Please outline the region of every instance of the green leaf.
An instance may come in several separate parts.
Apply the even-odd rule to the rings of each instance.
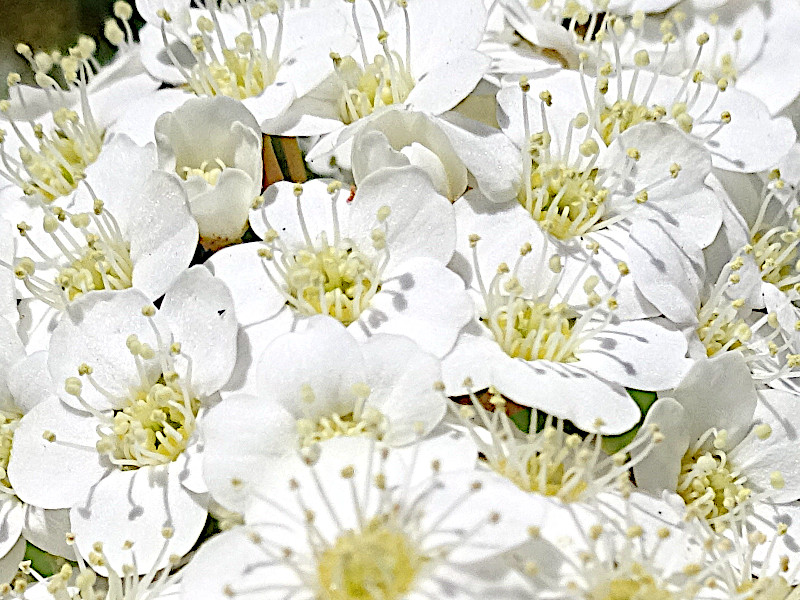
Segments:
[[[605,436],[602,440],[602,446],[605,451],[610,454],[614,454],[631,442],[634,438],[639,430],[648,411],[657,398],[656,393],[639,390],[627,389],[628,393],[641,409],[642,416],[638,423],[629,431],[619,435],[613,436]]]

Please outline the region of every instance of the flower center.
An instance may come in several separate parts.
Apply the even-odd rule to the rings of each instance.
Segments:
[[[309,447],[319,442],[342,436],[366,436],[381,440],[386,432],[388,425],[388,420],[381,412],[372,407],[366,407],[359,416],[352,412],[342,415],[336,413],[316,419],[298,419],[297,424],[301,447]]]
[[[208,161],[204,161],[197,167],[191,167],[187,166],[179,170],[179,174],[185,181],[191,177],[198,176],[203,178],[212,186],[216,185],[222,172],[227,167],[221,159],[217,158],[212,162]]]
[[[290,298],[287,302],[305,315],[327,314],[347,325],[357,320],[362,311],[368,307],[371,299],[380,288],[379,277],[372,260],[351,244],[344,242],[338,246],[323,244],[323,249],[308,248],[298,251],[288,262],[285,275]]]
[[[707,305],[702,306],[699,312],[700,325],[697,330],[698,336],[706,348],[706,354],[710,357],[720,352],[739,349],[752,338],[752,331],[748,324],[742,319],[738,317],[737,300],[724,304],[720,304],[711,310],[707,310]]]
[[[111,421],[100,429],[100,439],[97,443],[98,451],[106,455],[123,470],[169,463],[177,458],[185,449],[189,438],[194,431],[199,404],[199,399],[190,397],[177,374],[172,372],[160,376],[153,385],[144,385],[130,395],[128,405],[120,410],[116,410]]]
[[[773,284],[782,291],[786,292],[796,288],[799,281],[797,263],[798,257],[797,246],[800,241],[800,232],[792,230],[784,226],[780,226],[764,231],[758,231],[751,236],[752,255],[760,270],[763,281]]]
[[[81,295],[90,291],[107,289],[112,290],[125,289],[131,287],[133,266],[129,250],[129,244],[121,240],[104,240],[96,236],[88,235],[87,240],[87,245],[81,252],[79,256],[66,267],[61,269],[55,279],[55,283],[62,288],[70,301]]]
[[[587,600],[670,600],[674,597],[673,593],[658,584],[642,565],[635,563],[631,565],[630,572],[620,577],[616,577],[598,586],[589,592]]]
[[[629,100],[618,100],[611,106],[607,106],[600,111],[600,128],[599,132],[606,144],[610,144],[616,136],[633,126],[645,122],[658,122],[667,114],[665,108],[657,105],[651,108],[636,103]]]
[[[11,490],[12,486],[7,476],[7,470],[12,448],[13,437],[22,415],[17,413],[0,410],[0,486]]]
[[[326,600],[397,600],[409,592],[419,571],[428,558],[420,554],[404,533],[384,517],[374,517],[359,531],[348,530],[342,533],[331,546],[322,552],[318,559],[317,571],[321,597]]]
[[[31,146],[23,146],[19,152],[22,164],[28,175],[28,185],[25,189],[26,194],[39,193],[48,201],[52,201],[73,191],[84,177],[86,168],[96,160],[100,153],[103,143],[104,131],[84,124],[76,112],[63,108],[55,112],[56,128],[49,135],[43,133],[41,126],[37,126],[35,133],[38,140],[38,151]]]
[[[551,307],[548,303],[516,298],[492,312],[484,322],[492,332],[496,340],[507,354],[513,358],[519,357],[528,360],[542,359],[560,362],[574,362],[578,360],[573,351],[576,349],[572,339],[572,331],[577,321],[578,313],[563,303]]]
[[[352,57],[341,58],[334,56],[334,62],[342,90],[338,103],[339,116],[343,123],[349,124],[370,114],[378,107],[404,102],[415,85],[414,78],[405,66],[401,57],[395,52],[389,52],[387,56],[376,55],[373,61],[362,68]]]
[[[788,600],[793,589],[781,575],[775,576],[761,576],[756,580],[750,580],[739,586],[737,589],[746,600]]]
[[[736,466],[730,463],[724,450],[726,443],[725,431],[708,430],[695,445],[689,448],[681,461],[681,469],[678,481],[677,492],[683,499],[686,504],[696,515],[709,521],[712,526],[720,529],[725,527],[730,517],[734,517],[741,510],[752,494],[752,490],[744,485],[746,480]],[[705,443],[712,436],[713,444]]]
[[[521,190],[518,196],[518,200],[545,231],[560,239],[565,239],[586,233],[596,228],[598,224],[607,214],[606,200],[610,191],[598,184],[598,171],[595,167],[585,170],[571,167],[563,162],[549,160],[550,139],[548,134],[542,133],[530,137],[531,166],[530,175],[530,186]]]

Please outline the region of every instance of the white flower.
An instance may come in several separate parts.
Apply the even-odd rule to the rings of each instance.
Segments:
[[[450,201],[436,193],[426,175],[415,167],[385,168],[365,178],[351,202],[339,183],[315,179],[304,185],[280,182],[265,190],[263,206],[250,214],[251,227],[265,241],[226,248],[210,258],[206,265],[231,288],[237,308],[237,315],[252,346],[251,356],[257,356],[271,340],[299,325],[315,314],[328,314],[346,324],[354,335],[365,336],[381,333],[406,335],[427,351],[440,357],[451,348],[460,329],[471,318],[472,307],[461,280],[445,267],[455,247],[455,222]]]
[[[511,484],[494,486],[488,494],[482,477],[470,472],[440,472],[439,462],[405,464],[395,459],[396,450],[374,449],[374,444],[362,439],[339,438],[324,444],[318,461],[283,478],[283,489],[252,502],[244,525],[222,534],[205,544],[184,571],[183,596],[201,599],[251,597],[263,599],[284,598],[288,592],[298,599],[326,598],[348,600],[358,598],[417,599],[443,596],[463,600],[474,597],[471,581],[477,579],[474,566],[513,547],[526,539],[525,521],[536,524],[545,518],[538,502],[530,501],[531,515],[515,514],[521,493]],[[430,465],[432,474],[408,485],[416,472],[425,473]]]
[[[108,143],[105,152],[89,170],[96,173],[93,186],[82,186],[70,204],[65,208],[18,201],[17,207],[10,207],[20,235],[13,264],[14,272],[25,286],[27,295],[36,301],[30,309],[34,316],[33,323],[26,335],[28,348],[44,348],[57,318],[78,298],[99,290],[119,290],[135,287],[153,300],[159,297],[182,271],[187,268],[196,248],[198,228],[189,211],[185,192],[173,177],[155,171],[155,153],[152,147],[139,147],[126,137],[118,134]]]
[[[598,68],[596,77],[591,77],[582,72],[562,70],[531,81],[531,87],[536,92],[546,90],[551,93],[554,105],[565,102],[573,111],[573,115],[583,111],[588,117],[588,123],[607,144],[614,140],[619,134],[640,123],[651,121],[670,123],[695,137],[710,152],[714,167],[737,172],[755,172],[770,168],[789,151],[797,137],[789,118],[771,116],[765,104],[755,96],[735,88],[724,78],[707,82],[691,73],[682,78],[667,75],[658,70],[649,70],[651,59],[647,51],[640,51],[634,68],[623,68],[619,65],[613,70],[610,63]],[[707,37],[697,39],[700,52],[708,45]]]
[[[685,504],[688,515],[704,520],[715,529],[734,536],[744,535],[753,530],[760,530],[770,535],[776,528],[793,526],[791,534],[798,535],[791,517],[797,513],[797,507],[788,503],[800,496],[800,482],[794,440],[798,426],[795,409],[797,395],[786,392],[768,389],[756,391],[746,365],[739,354],[727,353],[697,362],[677,388],[654,403],[647,415],[644,425],[657,424],[665,439],[634,468],[637,487],[657,494],[665,490],[677,493]]]
[[[264,490],[279,481],[279,475],[290,472],[300,464],[298,452],[311,453],[317,443],[324,447],[328,439],[343,436],[368,436],[391,446],[406,445],[424,438],[440,423],[446,411],[446,399],[437,384],[441,376],[438,360],[407,338],[391,335],[378,335],[359,343],[338,321],[326,316],[315,316],[309,320],[306,331],[286,334],[275,339],[250,369],[256,371],[253,396],[232,395],[210,412],[203,425],[205,443],[203,473],[213,498],[230,509],[243,511],[247,492],[253,487]],[[241,484],[231,489],[230,481],[235,478]],[[459,445],[450,442],[454,451]]]
[[[444,381],[449,395],[464,393],[463,380],[468,377],[477,391],[491,385],[513,401],[571,421],[582,430],[620,433],[632,427],[639,418],[639,410],[622,386],[644,389],[666,389],[676,384],[687,367],[684,335],[662,320],[621,321],[615,317],[617,288],[628,271],[624,262],[619,264],[615,278],[606,282],[607,290],[599,290],[600,278],[593,270],[593,256],[585,256],[578,269],[568,266],[573,258],[562,259],[554,245],[518,203],[502,207],[483,201],[480,196],[470,193],[455,203],[459,231],[458,253],[452,264],[465,278],[477,301],[479,318],[461,333],[453,350],[443,360]]]
[[[262,136],[256,120],[239,102],[227,97],[191,99],[173,112],[164,114],[156,120],[155,131],[160,169],[178,174],[187,193],[192,213],[198,223],[201,242],[206,248],[218,248],[240,240],[247,227],[247,220],[253,200],[260,195],[262,183]]]
[[[436,117],[413,111],[399,110],[387,110],[380,115],[363,123],[363,128],[353,127],[354,136],[352,146],[345,142],[337,153],[337,167],[351,168],[356,186],[370,173],[384,166],[398,166],[413,164],[426,172],[440,194],[454,201],[466,191],[468,186],[477,186],[487,196],[498,202],[508,201],[515,196],[519,183],[518,152],[512,143],[497,130],[452,112]]]
[[[107,129],[122,115],[133,100],[156,89],[159,83],[145,73],[139,60],[138,51],[127,42],[110,65],[100,69],[94,56],[97,42],[86,36],[82,36],[67,56],[38,52],[34,54],[28,46],[21,44],[16,48],[30,63],[35,75],[37,87],[18,84],[21,78],[15,72],[8,75],[10,101],[0,102],[0,154],[3,158],[2,177],[15,183],[21,191],[49,203],[71,194],[81,180],[87,177],[87,169],[101,154]],[[62,89],[49,73],[57,64],[67,83],[67,90]],[[121,15],[130,17],[130,6],[121,1]]]
[[[339,144],[338,139],[348,125],[392,105],[403,105],[429,114],[438,115],[452,108],[469,94],[489,67],[490,59],[475,50],[482,36],[487,16],[482,0],[441,0],[434,2],[389,3],[384,12],[372,1],[353,3],[351,22],[358,41],[358,49],[354,56],[332,54],[335,73],[305,97],[293,103],[284,115],[261,126],[269,133],[296,136],[327,134],[309,154],[309,160],[329,152]]]
[[[160,10],[141,31],[143,62],[153,75],[173,84],[184,86],[182,93],[161,91],[141,100],[139,108],[146,109],[149,102],[151,115],[142,110],[141,117],[151,123],[159,114],[177,107],[192,94],[200,96],[227,96],[240,101],[252,113],[259,124],[279,116],[292,102],[318,85],[332,70],[328,56],[334,44],[342,51],[352,48],[352,41],[340,42],[347,25],[339,11],[332,8],[320,7],[291,9],[278,3],[253,3],[225,10],[218,9],[216,0],[204,2],[204,9],[191,9],[189,17],[194,22],[188,28],[182,23],[173,30],[178,39],[168,37],[167,28],[173,19],[169,10]]]
[[[103,542],[108,564],[117,569],[132,561],[140,574],[165,565],[170,555],[187,553],[202,530],[207,514],[200,494],[206,490],[199,478],[199,459],[194,456],[198,439],[197,424],[233,369],[236,353],[236,321],[228,289],[201,267],[188,270],[170,288],[157,312],[147,297],[136,289],[115,293],[102,292],[80,301],[80,311],[59,323],[51,339],[48,367],[54,381],[64,382],[59,398],[47,399],[28,412],[17,427],[16,442],[8,474],[20,498],[42,508],[68,508],[78,551],[88,557],[95,542]]]

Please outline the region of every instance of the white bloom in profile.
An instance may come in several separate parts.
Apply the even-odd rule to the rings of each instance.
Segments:
[[[164,114],[156,120],[155,133],[160,170],[177,173],[188,195],[190,209],[198,224],[201,244],[208,249],[216,249],[239,241],[247,228],[249,211],[253,202],[260,194],[262,187],[262,136],[256,120],[242,104],[228,97],[192,98],[173,112]]]
[[[793,503],[800,493],[800,483],[794,449],[794,440],[798,426],[795,408],[798,397],[792,393],[771,389],[756,390],[744,360],[735,352],[696,362],[678,387],[658,399],[647,414],[644,425],[657,424],[665,439],[633,469],[638,487],[651,493],[674,492],[679,496],[688,515],[704,521],[714,530],[735,536],[742,536],[759,529],[770,537],[776,529],[785,533],[791,525],[790,536],[779,536],[778,543],[792,544],[796,533],[797,508]]]
[[[639,420],[639,409],[622,386],[660,391],[675,386],[688,366],[685,356],[686,342],[681,332],[662,319],[619,320],[615,315],[617,307],[616,292],[629,269],[624,262],[615,267],[616,275],[603,291],[589,251],[577,269],[569,266],[574,257],[561,258],[557,248],[517,202],[504,207],[492,205],[471,193],[455,203],[457,226],[462,233],[457,242],[458,253],[452,264],[464,278],[476,301],[478,317],[461,333],[452,351],[443,359],[444,382],[449,395],[465,394],[464,379],[469,378],[475,391],[492,386],[512,401],[573,422],[580,430],[622,434]]]
[[[471,472],[445,472],[438,461],[405,463],[395,458],[397,452],[363,439],[339,438],[323,444],[318,461],[282,478],[282,489],[254,500],[245,515],[245,524],[206,542],[183,572],[183,595],[197,599],[256,598],[263,600],[285,598],[288,589],[297,600],[318,598],[347,600],[380,598],[395,600],[432,597],[473,598],[473,584],[481,585],[475,566],[520,544],[528,536],[523,522],[541,523],[545,501],[528,503],[531,514],[521,517],[520,492],[509,483],[488,493],[481,476]]]
[[[471,186],[476,186],[488,197],[500,203],[514,198],[519,184],[518,152],[514,145],[500,132],[483,124],[450,112],[437,118],[417,111],[388,110],[365,123],[354,135],[351,152],[337,153],[337,166],[351,169],[356,187],[368,175],[379,168],[391,166],[415,165],[427,173],[438,193],[454,201]],[[351,145],[343,144],[349,150]]]
[[[23,193],[49,203],[70,195],[87,175],[87,169],[101,154],[107,129],[121,116],[132,101],[155,90],[159,83],[147,74],[140,63],[138,50],[133,46],[128,20],[132,17],[132,9],[126,2],[115,2],[114,13],[129,31],[117,36],[118,24],[111,36],[119,47],[118,55],[110,65],[100,68],[95,57],[96,41],[82,35],[66,57],[58,53],[33,52],[26,44],[19,44],[16,49],[30,64],[35,74],[36,86],[22,85],[20,75],[15,72],[8,75],[9,99],[0,102],[0,155],[3,159],[0,175],[3,179],[13,182]],[[57,65],[67,85],[64,90],[50,73]]]
[[[300,453],[316,452],[317,443],[324,449],[328,440],[338,437],[367,436],[392,447],[410,444],[426,437],[439,425],[446,412],[446,399],[441,390],[439,360],[422,350],[408,338],[392,335],[377,335],[359,343],[341,323],[327,316],[315,316],[310,319],[304,332],[287,333],[275,339],[254,365],[256,396],[231,395],[211,411],[202,424],[205,442],[203,473],[213,498],[232,510],[243,511],[248,491],[254,488],[264,491],[300,465]],[[467,457],[465,446],[451,441],[453,451]],[[235,489],[229,485],[233,478],[241,483]]]
[[[96,163],[88,168],[98,173],[93,186],[83,185],[67,208],[20,201],[13,211],[19,236],[11,268],[24,286],[23,295],[32,299],[33,322],[27,334],[29,348],[45,349],[50,333],[61,315],[77,299],[99,290],[121,290],[134,287],[153,300],[161,296],[178,275],[188,267],[197,245],[198,228],[189,211],[186,193],[174,177],[155,171],[155,153],[152,146],[141,148],[123,135],[116,135]]]
[[[143,574],[166,565],[171,554],[183,555],[193,546],[208,516],[202,494],[206,490],[199,477],[199,459],[193,458],[200,435],[196,426],[233,370],[236,354],[236,320],[228,289],[200,266],[186,271],[168,290],[157,312],[146,295],[134,289],[114,293],[102,292],[80,301],[80,311],[61,321],[51,337],[48,367],[53,380],[63,382],[58,397],[39,403],[21,419],[15,434],[16,445],[9,466],[9,476],[20,498],[40,508],[69,508],[72,530],[80,554],[89,557],[95,543],[102,543],[108,564],[118,571],[126,564],[134,564],[132,571]]]
[[[473,309],[459,276],[445,268],[455,248],[455,221],[450,201],[436,193],[427,176],[414,166],[381,169],[365,179],[353,196],[337,182],[315,179],[303,185],[280,182],[265,190],[263,206],[250,213],[252,230],[265,242],[244,244],[223,249],[208,260],[207,266],[230,287],[237,307],[237,316],[252,347],[250,356],[258,356],[273,338],[299,327],[315,314],[326,314],[344,323],[353,335],[364,337],[380,333],[404,335],[418,343],[422,349],[440,357],[451,348],[460,329],[469,321]]]
[[[331,53],[335,72],[305,97],[293,103],[284,115],[261,126],[269,133],[294,136],[325,135],[309,153],[309,161],[328,154],[339,145],[341,136],[349,125],[392,106],[403,106],[432,115],[438,115],[453,108],[473,90],[489,67],[490,59],[475,50],[482,37],[487,17],[482,0],[442,0],[435,2],[405,2],[379,3],[374,0],[362,0],[352,3],[350,22],[357,38],[357,47],[350,56],[340,53]]]

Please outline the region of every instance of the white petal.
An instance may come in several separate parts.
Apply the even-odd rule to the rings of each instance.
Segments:
[[[437,64],[420,79],[409,95],[406,102],[411,109],[425,112],[433,115],[437,115],[453,108],[472,91],[488,70],[492,60],[487,56],[476,51],[468,51]]]
[[[157,467],[148,467],[127,471],[114,470],[94,487],[91,494],[69,511],[78,549],[83,556],[88,556],[95,542],[101,541],[110,566],[119,572],[124,564],[135,564],[139,574],[147,573],[154,565],[167,566],[171,554],[183,555],[191,549],[203,528],[207,513],[194,494],[185,489],[178,480],[178,474],[168,464]],[[166,527],[172,528],[173,534],[167,541],[161,531]],[[127,540],[134,543],[129,550],[123,549]]]
[[[35,546],[51,554],[74,560],[75,556],[73,545],[67,544],[66,534],[72,531],[68,509],[46,510],[26,503],[24,512],[23,533],[26,539]]]
[[[95,449],[95,442],[99,439],[96,430],[98,421],[86,413],[81,413],[54,398],[45,401],[32,408],[20,421],[14,436],[14,449],[8,467],[8,476],[17,495],[24,501],[42,508],[52,509],[65,508],[84,499],[93,485],[105,475],[108,468]],[[46,432],[53,432],[57,438],[52,443],[42,437]]]
[[[439,357],[444,356],[453,346],[460,330],[473,316],[473,305],[464,288],[463,282],[456,274],[430,259],[416,258],[407,261],[397,267],[392,277],[383,281],[381,290],[374,297],[369,308],[363,312],[359,319],[348,327],[355,333],[366,336],[378,333],[386,333],[407,336],[416,342],[425,350]]]
[[[199,264],[183,272],[169,289],[162,303],[159,315],[168,323],[174,341],[181,343],[181,354],[191,359],[191,383],[194,392],[202,396],[207,396],[219,390],[229,379],[235,363],[238,326],[230,292],[225,284]]]

